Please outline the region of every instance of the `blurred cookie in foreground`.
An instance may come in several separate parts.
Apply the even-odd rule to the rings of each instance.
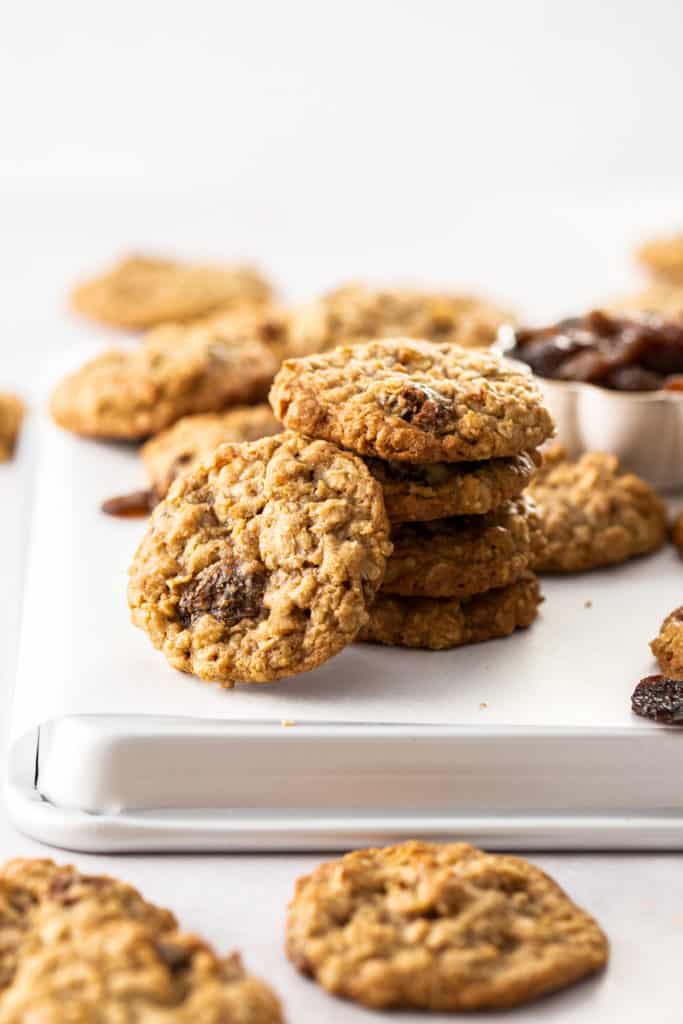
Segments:
[[[7,392],[0,392],[0,462],[9,461],[14,455],[21,426],[25,413],[25,407],[23,401],[15,394]]]
[[[361,283],[354,283],[339,288],[314,301],[296,308],[292,321],[292,355],[304,355],[328,350],[342,343],[346,344],[384,337],[407,337],[457,343],[464,346],[486,347],[493,343],[499,325],[514,318],[496,304],[472,295],[404,287],[373,288]]]
[[[272,295],[270,283],[258,272],[248,267],[187,263],[139,254],[126,257],[108,271],[76,286],[71,295],[71,304],[76,311],[90,318],[112,326],[131,329],[141,329],[172,321],[184,321],[205,315],[215,310],[267,302]]]
[[[18,859],[7,862],[0,871],[0,905],[2,916],[2,971],[0,975],[0,1019],[3,1024],[113,1022],[173,1021],[178,1024],[234,1022],[241,1024],[283,1024],[284,1019],[279,1001],[269,986],[246,972],[237,953],[222,958],[198,936],[180,931],[173,913],[145,901],[136,889],[111,877],[81,874],[76,868],[46,860]]]
[[[636,253],[639,261],[656,280],[669,284],[676,284],[683,285],[683,232],[674,235],[653,239],[642,244]]]
[[[223,410],[233,405],[262,401],[278,366],[277,360],[263,343],[253,338],[224,337],[220,326],[196,326],[166,325],[149,332],[139,347],[108,350],[62,380],[53,393],[50,407],[53,418],[59,426],[83,436],[106,439],[140,440],[159,432],[187,414]]]
[[[183,417],[170,427],[150,439],[142,448],[141,455],[152,491],[158,500],[164,497],[173,481],[179,474],[194,470],[203,459],[222,443],[252,441],[278,433],[282,430],[282,426],[275,418],[269,406],[264,404],[236,408],[224,413],[206,413]]]
[[[504,854],[490,854],[464,843],[439,844],[413,841],[391,847],[354,851],[336,860],[321,864],[309,875],[298,880],[289,908],[286,930],[287,956],[303,974],[311,976],[327,991],[373,1009],[410,1009],[456,1011],[495,1009],[521,1005],[569,985],[603,968],[608,960],[608,940],[595,920],[572,901],[554,880],[528,861]]]
[[[536,572],[580,572],[623,562],[631,558],[657,551],[666,539],[668,527],[666,506],[654,489],[634,474],[621,471],[616,456],[594,452],[586,453],[576,460],[570,460],[559,445],[544,455],[544,462],[526,492],[534,499],[542,520],[545,545],[534,566]]]
[[[360,459],[330,444],[287,432],[249,443],[222,445],[193,472],[178,476],[164,500],[157,506],[131,566],[128,595],[133,623],[144,630],[173,667],[227,687],[240,683],[265,683],[314,669],[353,641],[368,617],[367,609],[381,583],[391,545],[381,489]]]
[[[674,610],[664,619],[657,637],[651,642],[650,646],[662,672],[669,679],[683,680],[683,606]]]
[[[491,589],[504,587],[524,576],[537,558],[542,545],[542,534],[538,515],[531,502],[520,499],[506,503],[487,514],[399,525],[392,528],[391,539],[394,549],[388,561],[382,592],[409,597],[450,598],[464,599]]]
[[[539,605],[543,602],[536,577],[528,573],[511,585],[476,595],[465,600],[444,598],[404,597],[380,593],[370,608],[368,624],[361,630],[358,640],[393,646],[436,650],[443,650],[509,636],[516,630],[530,626],[537,617]]]
[[[365,460],[373,476],[381,483],[388,517],[394,523],[435,520],[452,516],[483,515],[510,499],[518,497],[528,484],[542,458],[538,452],[533,451],[506,458],[485,461],[453,463],[439,462],[422,464],[369,458]]]

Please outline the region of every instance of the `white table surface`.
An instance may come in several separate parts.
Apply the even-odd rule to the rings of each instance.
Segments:
[[[411,261],[372,229],[360,256],[340,216],[335,257],[320,254],[315,223],[299,241],[303,255],[291,273],[277,209],[261,211],[214,207],[206,196],[199,204],[177,204],[172,222],[160,205],[128,202],[0,204],[3,229],[0,265],[2,333],[0,337],[0,387],[15,386],[35,402],[40,401],[51,351],[88,335],[84,328],[64,318],[61,306],[64,287],[76,272],[130,244],[221,252],[221,236],[234,240],[222,250],[261,254],[295,295],[356,274],[411,277]],[[380,1017],[329,998],[309,982],[299,978],[283,956],[282,939],[285,908],[296,877],[317,864],[317,856],[85,856],[50,850],[21,836],[0,815],[0,856],[50,856],[75,862],[82,870],[112,872],[139,886],[147,897],[172,907],[185,927],[197,930],[223,950],[241,948],[250,967],[270,981],[283,998],[289,1021],[359,1022]],[[508,1016],[529,1021],[641,1022],[645,1016],[662,1024],[680,1020],[680,965],[683,952],[683,855],[585,855],[534,855],[532,859],[556,878],[578,902],[594,913],[610,937],[613,951],[609,968],[603,977]],[[494,251],[486,231],[463,235],[473,211],[456,211],[413,252],[413,277],[505,283],[501,291],[542,317],[600,297],[630,282],[624,247],[648,226],[669,222],[682,207],[665,201],[601,203],[577,212],[547,198],[540,214],[534,197],[535,220],[525,233],[539,243],[555,234],[563,265],[546,266],[533,245],[527,259],[513,260],[510,241],[487,263],[483,253]],[[26,531],[26,497],[30,476],[29,444],[12,467],[0,468],[0,522],[5,540],[0,577],[0,679],[5,695],[13,677],[23,566],[22,538]],[[523,199],[513,205],[507,237],[524,223],[530,208]],[[501,220],[489,206],[485,224],[499,237]]]

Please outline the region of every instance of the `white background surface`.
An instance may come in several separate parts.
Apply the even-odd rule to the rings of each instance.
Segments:
[[[626,255],[632,242],[652,229],[683,223],[683,136],[677,126],[682,91],[680,49],[683,7],[664,0],[619,3],[459,2],[234,3],[124,2],[108,7],[73,1],[57,5],[17,4],[4,11],[0,33],[0,386],[14,385],[37,397],[53,351],[91,333],[61,318],[64,287],[76,274],[132,244],[199,255],[251,255],[268,265],[291,295],[303,295],[350,276],[422,279],[486,287],[538,316],[553,315],[614,293],[633,279]],[[599,917],[613,942],[612,963],[606,977],[516,1015],[526,1021],[642,1021],[644,1015],[663,1024],[680,1020],[680,960],[683,949],[683,886],[681,856],[545,856],[533,857]],[[140,885],[148,896],[173,906],[183,921],[226,949],[236,944],[284,996],[290,1021],[352,1022],[376,1018],[329,999],[295,976],[281,952],[282,918],[294,878],[318,859],[299,857],[77,857],[81,868],[113,871]],[[0,470],[0,518],[5,541],[0,572],[0,671],[6,688],[12,675],[21,582],[21,535],[26,523],[23,483],[29,471],[27,445],[17,466]],[[0,854],[45,853],[1,823]],[[45,615],[60,595],[60,580],[50,580]]]

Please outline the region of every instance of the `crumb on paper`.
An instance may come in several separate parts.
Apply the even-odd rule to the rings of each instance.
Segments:
[[[592,600],[586,600],[584,606],[587,609],[592,608],[593,604]]]
[[[487,702],[482,702],[479,704],[479,708],[482,710],[487,709],[489,705],[488,704]]]
[[[287,719],[282,719],[280,724],[284,727],[292,727],[296,725],[297,724],[295,720]]]

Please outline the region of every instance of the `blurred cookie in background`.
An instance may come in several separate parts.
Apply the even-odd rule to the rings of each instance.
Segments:
[[[50,407],[53,418],[58,425],[79,435],[101,439],[142,440],[162,430],[187,414],[224,410],[235,405],[263,401],[279,363],[265,345],[252,337],[225,336],[219,326],[201,325],[192,326],[166,325],[150,331],[139,347],[109,349],[62,380],[53,393]]]
[[[636,255],[639,262],[657,281],[683,286],[683,232],[676,234],[652,239],[642,244],[638,249]]]
[[[374,288],[359,282],[342,286],[295,310],[291,328],[291,347],[293,356],[325,351],[340,344],[379,338],[402,337],[457,343],[465,346],[484,347],[493,343],[499,326],[514,319],[511,314],[492,302],[472,295],[404,287]]]
[[[217,310],[264,303],[272,297],[272,286],[257,270],[240,265],[193,264],[141,254],[135,254],[124,258],[112,268],[77,285],[71,293],[71,305],[80,314],[111,326],[132,329],[142,329],[172,321],[187,321]]]
[[[151,488],[157,500],[164,497],[173,481],[179,474],[194,470],[203,459],[223,443],[252,441],[278,433],[282,430],[282,426],[275,418],[269,406],[263,403],[250,407],[239,407],[224,413],[207,413],[183,417],[172,426],[149,440],[142,448],[141,455]]]

